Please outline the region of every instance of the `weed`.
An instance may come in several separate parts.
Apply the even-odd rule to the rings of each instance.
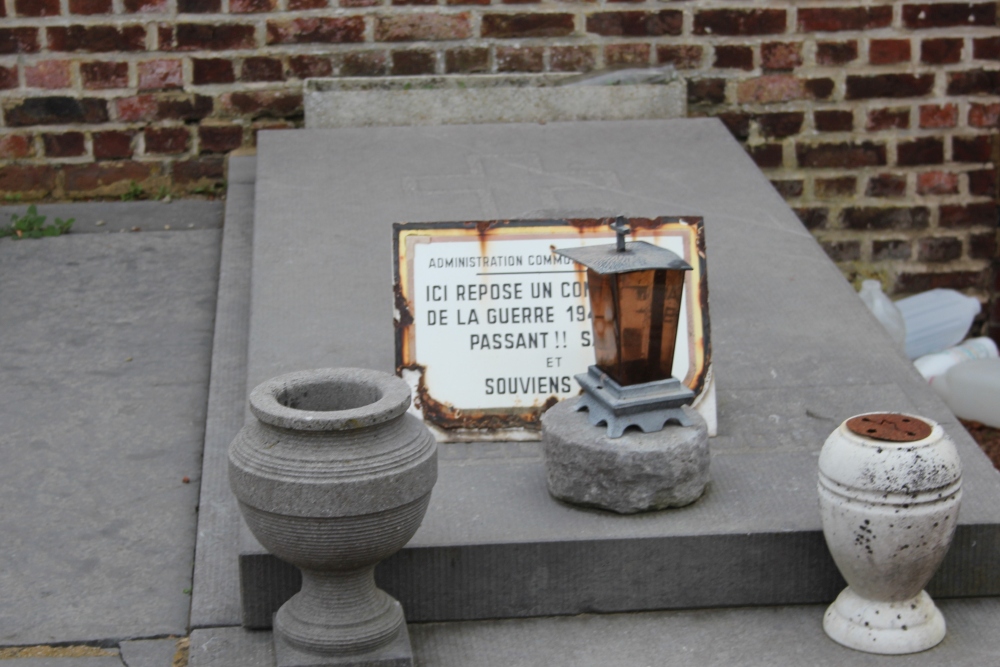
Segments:
[[[7,202],[20,202],[23,196],[19,193],[8,193],[4,195],[4,200]]]
[[[171,194],[169,188],[165,186],[160,186],[156,196],[156,200],[162,200],[172,195]]]
[[[197,187],[192,190],[192,193],[197,194],[213,196],[221,194],[225,191],[228,184],[224,181],[214,183]]]
[[[7,227],[0,227],[0,237],[10,236],[16,239],[27,238],[38,238],[50,236],[56,236],[68,233],[75,219],[71,218],[65,221],[56,217],[54,224],[45,226],[47,216],[39,215],[35,205],[30,205],[24,217],[16,214],[11,215],[12,224]]]
[[[145,192],[134,180],[129,183],[128,189],[121,195],[121,201],[133,201],[143,199],[145,196]]]

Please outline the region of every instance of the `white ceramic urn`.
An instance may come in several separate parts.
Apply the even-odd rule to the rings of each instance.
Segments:
[[[824,534],[833,559],[849,585],[824,614],[824,629],[832,639],[853,649],[880,654],[903,654],[927,650],[945,638],[945,619],[924,590],[949,548],[957,524],[961,494],[961,467],[956,448],[939,424],[913,415],[873,413],[854,417],[841,424],[826,440],[819,458],[819,496]]]

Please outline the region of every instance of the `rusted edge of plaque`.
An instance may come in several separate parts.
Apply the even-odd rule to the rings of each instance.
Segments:
[[[913,442],[925,439],[932,433],[932,426],[926,422],[913,416],[895,413],[876,413],[853,417],[847,421],[847,428],[855,434],[878,440],[894,442]]]
[[[538,227],[573,227],[580,236],[608,236],[613,243],[614,233],[608,229],[615,217],[525,220],[500,220],[393,224],[393,276],[396,373],[402,377],[405,370],[417,374],[414,402],[421,410],[425,421],[445,431],[506,431],[520,429],[540,431],[540,416],[559,399],[552,395],[543,404],[524,407],[495,409],[463,409],[435,400],[425,384],[426,370],[415,357],[414,334],[414,314],[405,287],[406,279],[401,235],[427,230],[461,230],[478,236],[481,251],[484,255],[489,241],[527,228]],[[698,296],[700,323],[700,347],[695,350],[694,371],[684,382],[699,396],[705,386],[711,359],[711,346],[704,230],[703,218],[695,216],[660,216],[655,218],[628,217],[635,241],[657,236],[660,230],[667,226],[685,225],[691,229],[694,251],[688,261],[696,266],[700,280],[693,290]]]

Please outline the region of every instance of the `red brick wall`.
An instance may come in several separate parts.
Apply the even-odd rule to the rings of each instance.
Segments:
[[[897,294],[952,286],[985,298],[1000,282],[990,271],[996,252],[997,134],[1000,115],[1000,42],[996,2],[837,1],[637,0],[0,0],[0,194],[59,199],[119,195],[133,180],[148,192],[186,193],[222,180],[224,153],[253,143],[256,129],[301,125],[303,77],[318,76],[501,72],[581,71],[609,66],[673,63],[687,80],[691,115],[720,116],[849,277],[874,276]],[[1000,325],[1000,303],[995,303],[991,318]]]

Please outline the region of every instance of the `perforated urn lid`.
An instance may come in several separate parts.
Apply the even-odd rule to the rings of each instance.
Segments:
[[[619,251],[615,244],[562,249],[555,249],[556,253],[566,257],[600,274],[625,273],[634,271],[663,269],[674,270],[692,270],[691,265],[678,255],[668,249],[657,246],[644,241],[626,242],[624,251]]]

